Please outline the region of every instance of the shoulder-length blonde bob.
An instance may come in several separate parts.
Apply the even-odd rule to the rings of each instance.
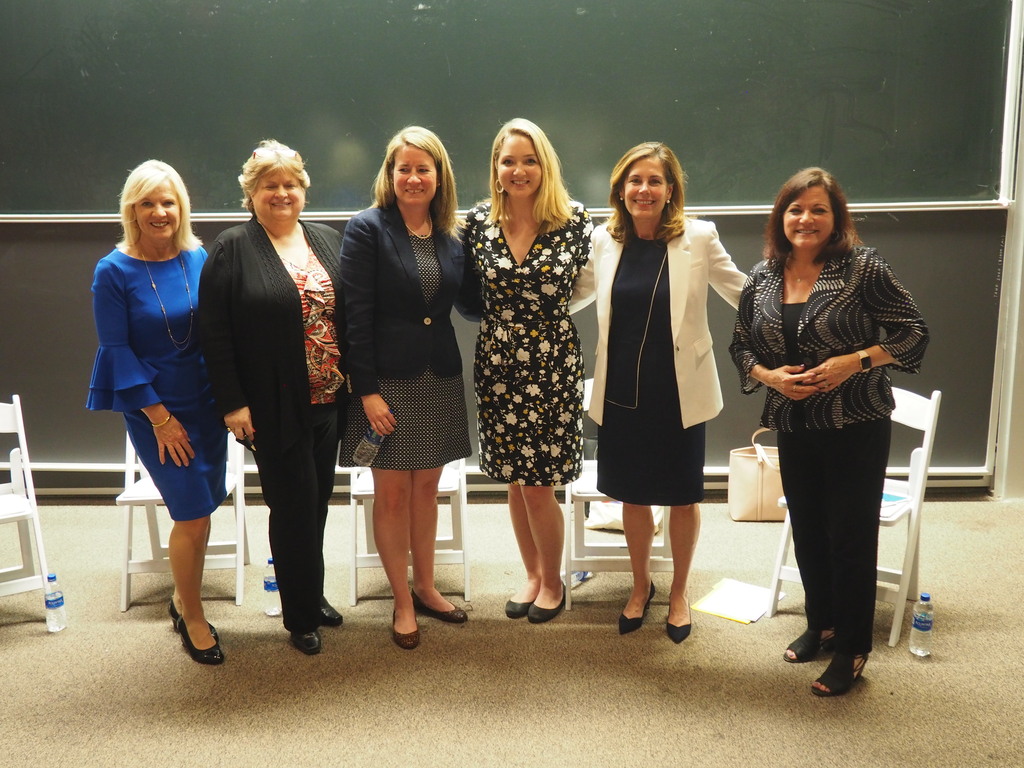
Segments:
[[[121,250],[134,248],[140,238],[140,229],[135,214],[134,205],[151,194],[156,188],[166,183],[170,185],[178,204],[179,212],[179,225],[174,237],[174,246],[178,251],[191,250],[201,245],[201,241],[193,232],[191,222],[190,199],[185,185],[181,177],[174,168],[166,163],[156,160],[147,160],[131,171],[120,195],[120,215],[122,230],[122,239],[116,246]]]
[[[490,173],[491,210],[490,223],[499,225],[508,221],[510,214],[508,210],[506,193],[498,183],[498,162],[503,143],[514,134],[524,136],[532,142],[541,170],[541,180],[534,204],[534,216],[539,226],[539,233],[543,234],[560,228],[568,222],[572,215],[571,199],[564,183],[560,162],[549,139],[537,125],[523,118],[516,118],[509,121],[500,129],[493,142]]]
[[[834,256],[846,254],[861,243],[844,192],[833,175],[820,167],[809,167],[799,171],[787,180],[778,193],[765,229],[763,257],[775,269],[783,269],[792,255],[792,245],[786,236],[784,229],[785,210],[800,194],[813,187],[822,187],[829,197],[834,220],[834,228],[831,238],[816,258],[814,263],[823,263]]]
[[[310,178],[305,169],[301,155],[296,151],[274,139],[265,139],[260,142],[242,166],[242,171],[238,178],[243,193],[242,206],[251,213],[255,213],[252,198],[261,178],[270,172],[283,171],[291,174],[297,178],[303,190],[308,190],[311,185]]]
[[[623,199],[624,184],[633,165],[642,159],[654,159],[661,162],[666,183],[671,187],[655,239],[667,243],[685,232],[684,198],[685,174],[675,153],[666,145],[660,142],[644,142],[628,150],[616,164],[611,172],[609,202],[613,211],[607,222],[607,231],[616,242],[625,244],[636,237],[635,227]]]
[[[385,156],[373,186],[374,206],[382,209],[397,204],[394,183],[394,171],[397,152],[405,146],[415,147],[430,155],[436,167],[437,188],[430,204],[430,214],[434,229],[454,236],[458,234],[456,182],[449,155],[439,137],[428,129],[418,126],[407,126],[392,137],[386,149]]]

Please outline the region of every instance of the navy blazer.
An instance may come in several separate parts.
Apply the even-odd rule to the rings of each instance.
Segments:
[[[353,393],[362,396],[379,392],[378,377],[403,379],[417,377],[429,367],[439,377],[462,375],[462,362],[451,317],[453,305],[463,312],[472,298],[463,295],[477,289],[472,284],[463,288],[464,260],[460,241],[453,236],[435,231],[433,240],[442,275],[440,288],[430,305],[424,298],[415,257],[405,224],[397,207],[366,209],[346,224],[341,251],[341,277],[344,286],[348,345],[348,370]]]

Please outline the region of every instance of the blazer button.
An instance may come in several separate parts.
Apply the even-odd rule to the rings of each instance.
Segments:
[[[431,325],[432,321],[430,317],[425,317],[423,320],[424,325],[428,325],[427,326]]]

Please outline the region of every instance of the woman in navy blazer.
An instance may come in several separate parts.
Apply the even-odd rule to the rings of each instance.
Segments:
[[[649,565],[654,528],[652,504],[670,508],[668,523],[674,570],[665,632],[676,644],[684,641],[692,629],[686,586],[700,527],[699,501],[703,500],[705,424],[723,409],[707,314],[708,286],[736,308],[745,278],[721,244],[714,223],[684,218],[684,173],[673,150],[658,142],[645,142],[627,151],[612,170],[610,202],[614,211],[607,224],[597,228],[592,236],[598,325],[598,339],[590,417],[600,425],[597,489],[623,503],[623,525],[634,577],[633,591],[618,621],[621,635],[640,629],[655,590]]]
[[[462,295],[463,259],[458,233],[456,187],[449,157],[438,136],[426,129],[410,125],[391,139],[374,186],[374,206],[354,217],[346,226],[340,258],[348,327],[350,382],[355,395],[349,407],[349,424],[341,445],[340,463],[350,463],[356,446],[369,428],[386,437],[371,464],[375,493],[373,525],[377,547],[395,598],[392,637],[401,648],[412,649],[420,643],[416,612],[452,623],[465,623],[468,615],[445,599],[434,586],[434,552],[437,522],[437,487],[444,464],[470,455],[461,358],[450,316],[455,303],[464,312],[470,299]],[[412,552],[413,590],[408,589],[407,562]]]

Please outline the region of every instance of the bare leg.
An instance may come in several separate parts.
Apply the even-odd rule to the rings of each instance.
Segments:
[[[434,580],[434,565],[437,531],[438,516],[437,493],[438,485],[443,468],[438,468],[412,471],[412,491],[410,521],[410,535],[412,551],[413,573],[413,584],[416,594],[425,605],[441,612],[453,610],[454,606],[441,595],[436,588]]]
[[[541,571],[538,552],[534,540],[525,501],[522,492],[522,485],[508,485],[508,499],[511,522],[526,572],[526,583],[510,599],[515,602],[531,603],[535,600],[540,590],[541,580]]]
[[[519,490],[525,507],[535,554],[535,566],[538,570],[539,588],[533,601],[538,608],[549,609],[556,608],[562,601],[564,594],[561,573],[564,539],[564,520],[562,507],[556,500],[552,486],[520,486]]]
[[[210,518],[206,517],[188,521],[175,521],[169,536],[169,557],[175,588],[174,597],[175,605],[185,622],[188,633],[194,647],[199,650],[211,649],[216,643],[210,632],[201,601],[201,590],[207,545],[210,533]]]
[[[650,560],[655,529],[652,507],[623,503],[623,527],[630,558],[633,576],[633,588],[622,614],[629,618],[638,618],[642,615],[649,596],[651,583]]]
[[[683,626],[691,622],[687,591],[687,583],[700,529],[700,510],[698,504],[670,507],[669,529],[674,569],[673,579],[670,593],[668,623],[677,626]]]
[[[381,561],[394,595],[394,630],[403,634],[415,632],[417,628],[416,620],[408,582],[408,561],[410,549],[410,513],[414,473],[407,471],[377,469],[373,468],[374,493],[373,531]]]

